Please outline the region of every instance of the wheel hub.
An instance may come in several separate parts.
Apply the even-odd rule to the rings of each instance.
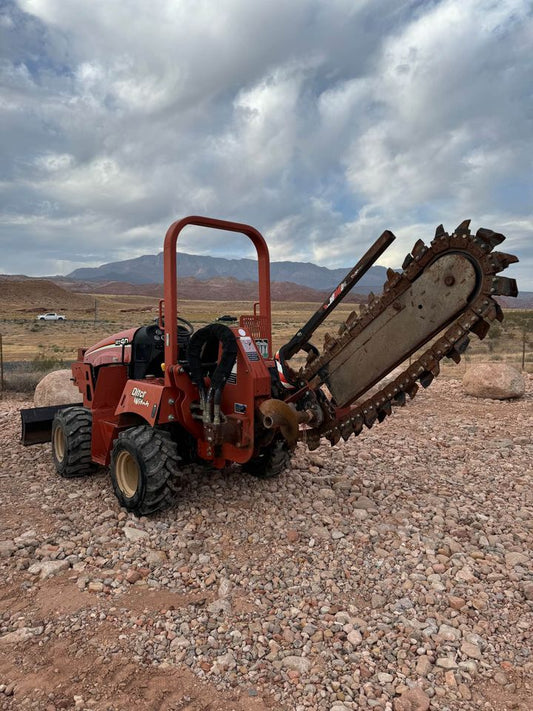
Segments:
[[[62,427],[57,427],[54,432],[53,439],[53,446],[56,458],[57,458],[58,462],[63,462],[65,455],[65,435],[64,431]]]
[[[138,462],[129,451],[122,450],[117,457],[115,467],[116,481],[123,494],[128,498],[133,497],[137,490],[139,482],[140,475]]]

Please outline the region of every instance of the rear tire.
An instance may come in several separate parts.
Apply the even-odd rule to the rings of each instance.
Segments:
[[[266,479],[277,477],[289,466],[291,454],[286,441],[281,437],[277,437],[255,457],[251,459],[243,465],[243,470],[257,478]]]
[[[56,413],[52,426],[52,455],[57,472],[64,478],[70,478],[90,475],[97,469],[97,465],[92,462],[91,457],[92,423],[92,414],[88,409],[78,406],[63,409]]]
[[[110,473],[115,494],[121,506],[138,515],[148,515],[171,506],[177,498],[179,479],[179,458],[176,445],[168,433],[145,425],[131,428],[120,433],[111,453]]]

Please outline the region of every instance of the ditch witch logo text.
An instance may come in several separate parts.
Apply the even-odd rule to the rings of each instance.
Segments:
[[[134,404],[149,407],[149,402],[144,399],[146,395],[146,391],[141,390],[135,386],[130,394],[134,400]]]

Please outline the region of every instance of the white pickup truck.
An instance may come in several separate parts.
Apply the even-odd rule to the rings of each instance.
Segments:
[[[65,316],[60,314],[54,313],[44,313],[46,314],[41,314],[36,317],[37,320],[52,321],[62,321],[66,320]]]

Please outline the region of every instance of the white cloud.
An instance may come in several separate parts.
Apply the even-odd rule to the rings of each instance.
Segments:
[[[524,169],[523,158],[528,135],[527,118],[518,114],[512,99],[518,100],[512,75],[517,72],[515,49],[503,40],[506,32],[523,32],[517,21],[525,19],[526,3],[506,3],[507,14],[499,4],[449,0],[436,6],[385,43],[374,81],[368,88],[367,102],[382,103],[382,118],[370,125],[356,137],[347,158],[347,177],[354,190],[362,193],[370,200],[393,209],[412,210],[429,201],[447,197],[479,210],[480,196],[486,200],[486,182],[519,168]]]
[[[451,0],[398,3],[393,0],[311,0],[256,2],[229,0],[223,4],[200,0],[110,3],[106,0],[8,0],[0,14],[0,81],[0,131],[9,139],[3,144],[0,177],[2,269],[15,272],[50,273],[60,265],[104,262],[159,250],[168,224],[184,214],[201,213],[253,223],[267,235],[274,258],[317,260],[331,266],[350,265],[386,227],[398,233],[398,242],[386,257],[395,267],[419,235],[429,239],[437,222],[452,227],[466,217],[494,229],[510,228],[508,251],[518,250],[525,263],[521,277],[533,288],[529,235],[532,222],[531,93],[533,27],[530,3],[520,0]],[[183,249],[223,254],[250,253],[240,239],[184,234]],[[20,240],[32,247],[21,261]]]

